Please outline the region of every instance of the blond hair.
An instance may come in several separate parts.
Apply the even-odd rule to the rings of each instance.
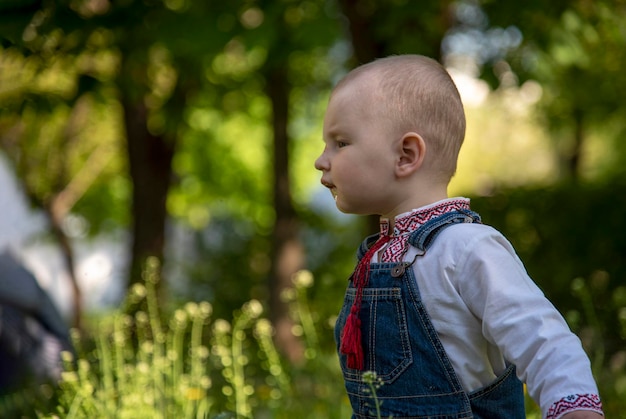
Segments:
[[[458,155],[464,139],[466,122],[463,106],[457,88],[445,68],[435,60],[421,55],[399,55],[378,59],[358,67],[345,76],[335,87],[335,91],[349,83],[364,76],[371,80],[372,98],[382,98],[380,111],[384,119],[388,121],[392,130],[399,135],[409,132],[416,132],[424,138],[427,148],[427,160],[432,169],[448,182],[456,170]],[[378,106],[378,103],[371,103],[370,106]]]

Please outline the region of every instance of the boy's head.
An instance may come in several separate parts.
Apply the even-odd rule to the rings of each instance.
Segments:
[[[394,189],[394,184],[409,188],[411,184],[403,181],[419,176],[423,184],[446,186],[455,172],[458,155],[465,133],[465,117],[459,94],[449,75],[439,63],[427,57],[416,55],[402,55],[383,58],[361,66],[352,71],[337,84],[332,92],[324,123],[324,139],[326,146],[324,152],[316,162],[316,168],[323,171],[322,183],[329,187],[335,195],[339,209],[345,212],[364,214],[374,213],[382,215],[396,213],[395,207],[385,206],[385,202],[398,206],[397,202],[402,200],[398,189]],[[363,196],[354,196],[359,189],[368,192]],[[349,187],[337,184],[349,178]]]
[[[356,68],[341,80],[333,89],[333,93],[353,82],[365,81],[366,88],[370,90],[374,102],[367,105],[379,112],[380,122],[387,124],[392,136],[399,136],[412,131],[422,136],[426,144],[428,152],[426,163],[448,180],[453,176],[456,170],[458,154],[464,138],[466,124],[464,111],[460,96],[456,87],[450,76],[440,63],[430,58],[419,55],[397,55],[376,60]]]

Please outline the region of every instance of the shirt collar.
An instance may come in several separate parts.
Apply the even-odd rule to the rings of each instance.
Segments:
[[[388,218],[380,218],[380,235],[386,235],[399,236],[405,234],[411,233],[425,223],[434,218],[445,213],[461,209],[470,209],[470,199],[462,197],[455,197],[446,199],[400,214],[394,218],[394,226],[393,233],[390,235],[390,223]]]

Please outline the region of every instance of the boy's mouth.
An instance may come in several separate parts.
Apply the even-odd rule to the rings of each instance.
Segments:
[[[323,179],[322,178],[321,182],[323,186],[327,187],[330,191],[335,201],[337,198],[337,191],[335,185]]]

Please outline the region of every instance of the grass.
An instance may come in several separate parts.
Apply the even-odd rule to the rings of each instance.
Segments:
[[[94,327],[94,346],[92,350],[80,349],[82,341],[75,338],[80,356],[75,361],[69,354],[65,354],[66,370],[60,383],[61,395],[55,413],[40,415],[44,417],[84,418],[88,417],[111,418],[208,418],[213,399],[208,395],[212,379],[207,375],[205,366],[209,350],[202,342],[202,333],[211,314],[211,306],[207,303],[187,303],[185,307],[174,312],[166,328],[162,326],[154,286],[156,279],[148,267],[145,286],[137,284],[130,293],[129,303],[134,304],[145,300],[148,311],[139,311],[132,317],[120,311],[99,320]]]
[[[306,299],[306,288],[312,285],[310,273],[302,272],[294,277],[295,287],[291,296],[307,348],[305,365],[296,368],[284,365],[272,339],[273,328],[264,315],[260,301],[251,300],[234,313],[230,321],[212,318],[212,306],[206,302],[185,304],[164,320],[158,306],[155,291],[157,266],[148,264],[145,285],[135,285],[129,294],[125,307],[94,320],[88,329],[92,336],[73,336],[79,356],[75,360],[70,354],[64,353],[66,369],[62,377],[58,399],[52,409],[38,409],[38,418],[134,418],[218,418],[342,418],[350,415],[335,357],[321,354],[313,320]],[[129,306],[146,307],[131,316],[127,314]]]

